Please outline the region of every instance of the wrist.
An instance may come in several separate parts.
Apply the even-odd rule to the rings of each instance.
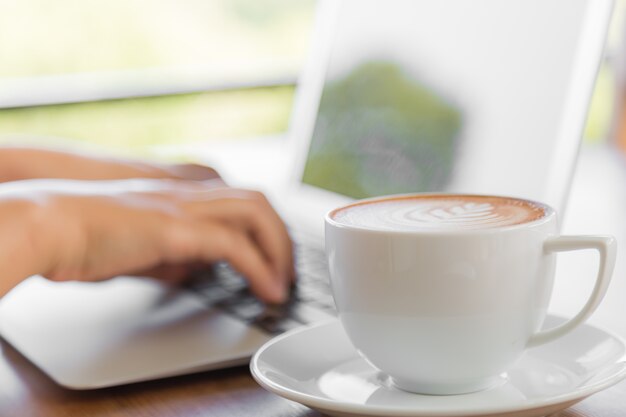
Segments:
[[[43,236],[43,230],[40,226],[41,220],[41,209],[38,204],[31,200],[18,198],[0,199],[0,297],[27,277],[45,272],[51,255],[50,248],[45,247]]]

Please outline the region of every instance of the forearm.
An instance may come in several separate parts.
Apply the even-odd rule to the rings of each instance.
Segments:
[[[110,180],[130,178],[161,178],[165,176],[165,172],[160,166],[144,164],[136,161],[108,158],[102,158],[79,154],[68,153],[42,149],[13,147],[0,147],[0,182],[42,178],[55,178],[89,180]]]
[[[0,297],[29,276],[45,272],[51,257],[51,248],[45,248],[40,233],[39,226],[41,214],[37,204],[26,199],[0,198]]]
[[[214,170],[205,166],[193,164],[172,164],[146,163],[130,159],[99,157],[89,155],[32,148],[8,147],[0,147],[0,182],[46,178],[85,180],[115,180],[132,178],[201,180],[218,179],[220,175]]]

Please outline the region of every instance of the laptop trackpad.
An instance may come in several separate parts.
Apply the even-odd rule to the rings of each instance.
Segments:
[[[5,296],[0,303],[0,334],[18,350],[61,385],[75,389],[87,389],[104,387],[246,363],[248,359],[260,345],[269,339],[267,335],[205,305],[189,292],[168,288],[153,280],[127,277],[120,277],[102,283],[52,283],[40,277],[31,277]]]

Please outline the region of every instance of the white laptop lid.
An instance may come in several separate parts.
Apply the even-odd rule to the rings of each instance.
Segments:
[[[612,9],[611,0],[341,0],[321,1],[316,42],[299,90],[290,131],[294,145],[295,165],[289,204],[298,213],[299,221],[311,225],[313,232],[321,235],[323,214],[331,208],[356,198],[386,194],[426,191],[445,191],[511,195],[543,201],[562,211],[568,191]]]

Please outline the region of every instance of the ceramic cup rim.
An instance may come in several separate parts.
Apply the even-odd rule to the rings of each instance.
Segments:
[[[466,235],[477,234],[481,235],[486,234],[498,233],[523,229],[539,226],[549,222],[557,215],[555,210],[547,204],[534,200],[523,198],[504,195],[443,192],[429,193],[406,193],[381,196],[358,200],[335,208],[327,212],[325,216],[325,223],[330,226],[341,229],[371,233],[402,235],[451,235],[462,234]],[[540,207],[544,210],[544,215],[537,219],[531,221],[515,224],[495,227],[466,229],[460,228],[420,229],[384,229],[374,228],[363,225],[356,225],[341,223],[333,218],[340,211],[361,205],[371,204],[393,200],[402,199],[440,197],[490,198],[515,200],[524,203]]]

